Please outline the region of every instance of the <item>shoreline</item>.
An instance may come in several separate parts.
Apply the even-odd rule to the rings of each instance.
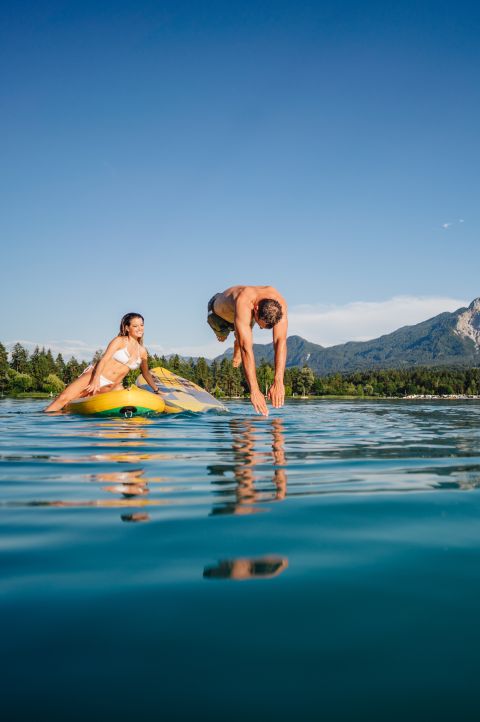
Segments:
[[[367,401],[378,400],[413,401],[418,400],[449,400],[453,401],[458,400],[480,400],[480,395],[454,395],[418,395],[396,396],[377,396],[337,395],[322,395],[294,396],[286,397],[285,401],[293,401],[297,402],[315,400],[369,400]],[[54,397],[45,392],[23,392],[18,394],[5,394],[0,396],[0,399],[42,399],[46,400]],[[219,400],[232,401],[250,401],[249,397],[234,397],[224,396]]]

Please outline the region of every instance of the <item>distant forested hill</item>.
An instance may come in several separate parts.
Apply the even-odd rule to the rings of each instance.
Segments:
[[[391,333],[366,342],[350,342],[326,348],[308,341],[298,336],[291,336],[288,340],[287,367],[302,366],[306,364],[320,376],[338,372],[342,373],[375,368],[404,368],[416,366],[476,366],[480,364],[480,298],[476,298],[468,308],[462,308],[452,313],[447,312],[415,325],[403,327]],[[254,344],[254,351],[257,364],[264,360],[269,363],[273,363],[273,345],[269,344]],[[220,362],[224,357],[231,358],[233,352],[230,350],[215,359]]]

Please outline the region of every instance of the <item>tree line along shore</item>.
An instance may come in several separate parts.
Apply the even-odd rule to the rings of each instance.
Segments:
[[[475,397],[480,394],[480,368],[445,368],[421,367],[398,369],[372,369],[343,374],[335,373],[325,376],[317,376],[312,369],[306,366],[287,368],[285,372],[285,392],[287,397],[325,396],[372,397],[464,396]],[[102,349],[96,352],[91,362],[79,361],[72,356],[67,362],[60,353],[55,358],[49,349],[36,347],[30,354],[20,343],[14,344],[10,354],[0,342],[0,394],[4,396],[44,396],[57,395],[87,367],[88,363],[96,362],[102,354]],[[162,366],[196,383],[217,397],[243,398],[249,395],[248,386],[241,368],[233,368],[231,360],[224,358],[221,362],[215,361],[209,364],[204,358],[187,360],[176,355],[169,357],[149,355],[149,367]],[[271,365],[263,361],[257,367],[257,377],[261,390],[266,393],[273,381],[274,371]],[[132,371],[125,378],[124,387],[132,385],[140,372]]]

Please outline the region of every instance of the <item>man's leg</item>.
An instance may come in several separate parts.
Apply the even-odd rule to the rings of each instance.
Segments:
[[[208,304],[208,311],[207,322],[210,326],[214,332],[219,342],[223,342],[227,339],[230,332],[229,330],[224,328],[224,323],[222,323],[222,319],[216,314],[213,307],[215,299],[218,294],[217,294],[211,298]]]
[[[241,365],[242,361],[240,348],[237,339],[236,335],[235,333],[234,347],[234,351],[233,355],[232,364],[234,368],[238,368]]]

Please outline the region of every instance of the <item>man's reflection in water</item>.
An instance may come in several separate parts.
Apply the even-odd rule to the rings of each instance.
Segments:
[[[232,441],[233,464],[218,464],[207,466],[209,473],[222,478],[213,483],[223,486],[231,482],[225,476],[233,471],[236,484],[234,492],[235,499],[213,508],[212,514],[232,513],[237,514],[255,513],[255,505],[261,502],[284,499],[287,491],[287,475],[284,467],[287,463],[284,448],[283,420],[279,418],[268,420],[247,419],[232,419],[229,423]],[[275,489],[260,489],[259,483],[263,485],[263,478],[259,479],[255,467],[260,464],[272,466],[270,473]],[[270,437],[271,451],[260,451],[255,448],[264,444],[266,436]],[[222,489],[219,494],[231,496],[231,490]],[[262,468],[262,477],[266,475]]]
[[[150,515],[147,513],[139,512],[135,512],[130,514],[122,514],[120,519],[124,522],[142,522],[150,520]]]
[[[242,558],[230,560],[221,560],[215,565],[205,567],[203,577],[207,579],[227,579],[240,581],[257,578],[266,579],[280,575],[288,566],[288,559],[279,557],[270,556],[257,559]]]

